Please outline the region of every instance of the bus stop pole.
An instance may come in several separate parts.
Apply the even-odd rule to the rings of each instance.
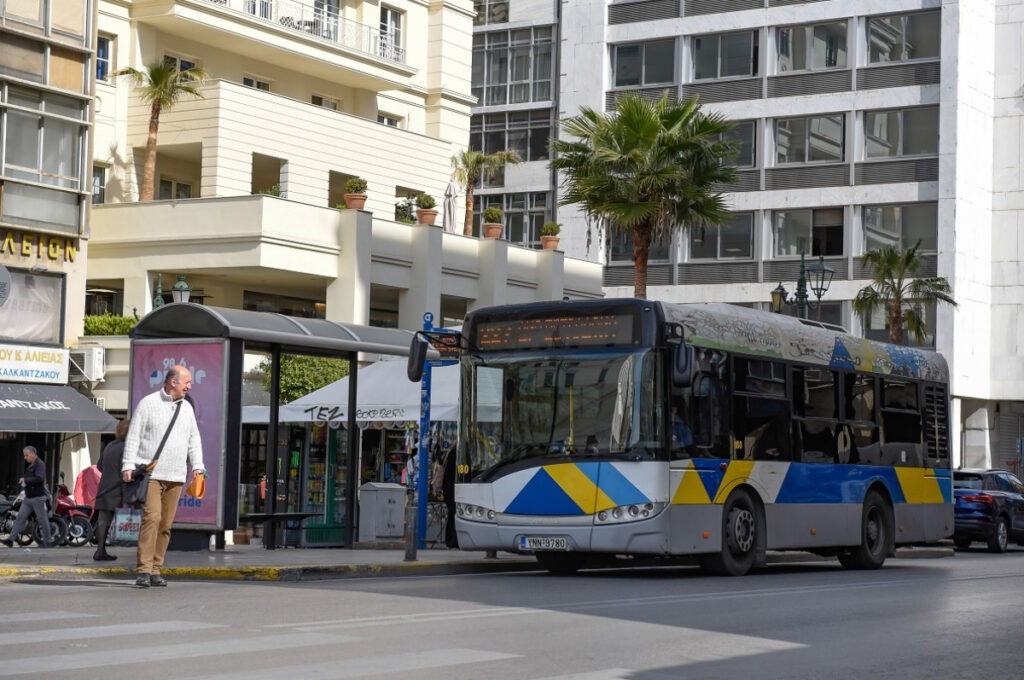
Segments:
[[[428,360],[425,364],[421,384],[421,408],[419,428],[418,471],[416,488],[418,505],[417,541],[419,548],[425,548],[426,541],[429,465],[430,405],[431,383],[431,365]],[[433,313],[427,311],[423,317],[423,330],[428,331],[432,330]]]

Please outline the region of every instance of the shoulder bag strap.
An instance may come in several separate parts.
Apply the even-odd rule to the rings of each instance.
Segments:
[[[155,454],[150,464],[146,466],[147,471],[151,471],[155,466],[172,429],[180,411],[182,401],[180,399],[177,404],[171,420],[166,430]]]

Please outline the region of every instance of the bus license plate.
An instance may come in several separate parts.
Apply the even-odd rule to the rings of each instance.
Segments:
[[[550,537],[544,536],[521,536],[519,540],[519,549],[526,551],[569,551],[569,546],[567,537],[561,536]]]

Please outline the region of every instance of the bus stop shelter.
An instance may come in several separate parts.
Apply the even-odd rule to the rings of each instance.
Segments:
[[[179,508],[179,516],[190,529],[208,534],[216,531],[218,548],[223,546],[223,530],[236,528],[238,517],[238,481],[241,443],[243,355],[245,351],[268,352],[271,362],[268,443],[278,441],[280,374],[280,356],[285,353],[348,359],[349,364],[348,403],[357,404],[358,361],[360,354],[407,356],[413,332],[335,322],[323,319],[296,318],[274,313],[221,308],[189,303],[174,303],[160,307],[146,315],[132,330],[131,391],[129,400],[132,407],[147,393],[162,384],[162,375],[172,364],[187,363],[195,380],[200,375],[218,389],[206,390],[207,404],[197,404],[213,422],[209,438],[217,440],[219,477],[208,484],[208,496],[212,486],[217,498],[204,508]],[[261,518],[265,523],[265,547],[275,549],[277,524],[295,518],[275,507],[275,493],[267,493]],[[356,525],[356,474],[346,475],[345,547],[352,548]],[[357,438],[349,436],[346,457],[349,471],[358,468]],[[270,446],[267,453],[267,480],[276,480],[275,457]],[[356,428],[356,409],[348,409],[347,426],[352,433]],[[205,357],[203,366],[190,363],[189,356]],[[201,426],[204,442],[204,459],[212,452]],[[208,471],[213,461],[206,459]]]

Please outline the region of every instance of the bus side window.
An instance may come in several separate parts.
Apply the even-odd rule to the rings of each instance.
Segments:
[[[883,378],[882,385],[881,423],[882,427],[882,450],[881,461],[882,465],[919,467],[923,465],[922,448],[922,421],[917,392],[918,384],[887,378]]]
[[[718,376],[705,373],[698,373],[693,380],[693,393],[690,414],[690,421],[693,439],[693,450],[692,455],[700,457],[717,458],[730,458],[730,453],[727,434],[728,423],[726,406],[727,402],[722,380]]]

